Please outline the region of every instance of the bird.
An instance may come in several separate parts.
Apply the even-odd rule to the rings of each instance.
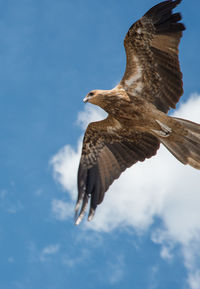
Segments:
[[[90,123],[85,131],[77,177],[78,189],[78,195],[75,210],[75,224],[79,225],[85,214],[89,201],[90,205],[88,216],[88,221],[92,220],[97,207],[103,200],[106,192],[112,183],[128,168],[137,162],[141,162],[156,155],[161,143],[183,164],[188,164],[196,169],[200,169],[200,125],[184,119],[172,117],[167,114],[170,109],[175,107],[183,92],[183,83],[179,60],[179,45],[185,26],[181,21],[182,17],[180,13],[174,13],[173,9],[183,0],[168,0],[159,3],[146,12],[143,16],[130,27],[124,39],[124,44],[126,55],[126,65],[125,72],[120,82],[112,90],[91,90],[82,101],[91,103],[100,107],[109,115],[103,120]]]

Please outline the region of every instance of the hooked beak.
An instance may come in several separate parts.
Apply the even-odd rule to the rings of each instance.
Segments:
[[[83,100],[84,104],[85,103],[89,100],[88,99],[86,96]]]
[[[88,102],[89,98],[90,99],[87,95],[83,100],[84,103]]]

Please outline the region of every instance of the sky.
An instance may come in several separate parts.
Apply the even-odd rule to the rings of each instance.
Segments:
[[[101,0],[56,0],[10,0],[0,1],[0,130],[0,289],[33,289],[37,288],[52,289],[102,288],[169,289],[200,289],[200,212],[199,171],[181,164],[162,146],[156,156],[127,170],[109,189],[102,205],[98,207],[93,221],[89,223],[85,220],[78,226],[74,225],[74,209],[77,192],[76,178],[83,134],[88,122],[106,117],[103,112],[90,104],[84,104],[82,100],[91,89],[110,89],[118,83],[123,75],[125,67],[125,54],[123,46],[123,39],[129,27],[149,9],[159,2],[154,0]],[[183,117],[200,123],[200,92],[199,69],[200,58],[199,17],[200,4],[198,0],[183,0],[177,11],[181,12],[187,29],[180,44],[180,59],[184,83],[184,93],[175,111],[170,111],[171,115]]]

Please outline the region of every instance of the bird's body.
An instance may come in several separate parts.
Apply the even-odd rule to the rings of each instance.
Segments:
[[[149,131],[152,129],[159,129],[158,123],[154,120],[158,119],[163,118],[167,119],[168,118],[165,113],[163,113],[157,109],[145,99],[135,96],[131,98],[128,95],[123,89],[117,90],[119,89],[115,88],[109,91],[100,91],[98,90],[94,92],[99,95],[100,100],[95,99],[92,103],[99,106],[108,113],[109,117],[116,121],[114,127],[112,122],[107,128],[110,133],[115,132],[122,130],[133,130],[137,129],[143,131]],[[101,123],[99,121],[99,126]]]
[[[107,190],[114,180],[118,178],[123,171],[138,161],[142,161],[155,155],[161,143],[180,161],[184,164],[188,164],[200,170],[200,125],[186,120],[171,117],[166,114],[170,108],[174,108],[183,92],[182,79],[178,57],[178,48],[184,25],[180,23],[181,17],[180,13],[173,14],[172,11],[182,0],[169,0],[160,3],[152,8],[139,20],[131,26],[124,40],[127,59],[126,68],[123,78],[117,86],[110,90],[94,90],[89,93],[84,100],[100,107],[108,113],[108,117],[101,121],[90,123],[85,133],[78,175],[78,197],[76,207],[76,224],[80,223],[84,215],[88,201],[91,197],[90,205],[89,220],[93,217],[97,205],[101,203]]]

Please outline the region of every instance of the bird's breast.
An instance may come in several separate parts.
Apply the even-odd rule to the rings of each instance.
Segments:
[[[116,102],[111,104],[113,105],[108,105],[105,110],[106,110],[108,114],[115,118],[124,128],[137,127],[147,130],[157,127],[157,122],[156,124],[155,119],[159,119],[159,116],[161,112],[156,109],[154,105],[146,101],[145,99],[133,98],[130,102],[121,100],[119,101],[114,101]]]
[[[120,99],[120,100],[117,101],[117,100],[113,103],[105,107],[106,112],[114,117],[121,122],[126,120],[127,121],[133,121],[142,120],[145,116],[145,114],[148,110],[148,106],[147,108],[143,101],[138,101],[132,102],[134,101],[128,102],[130,101],[124,101]]]

